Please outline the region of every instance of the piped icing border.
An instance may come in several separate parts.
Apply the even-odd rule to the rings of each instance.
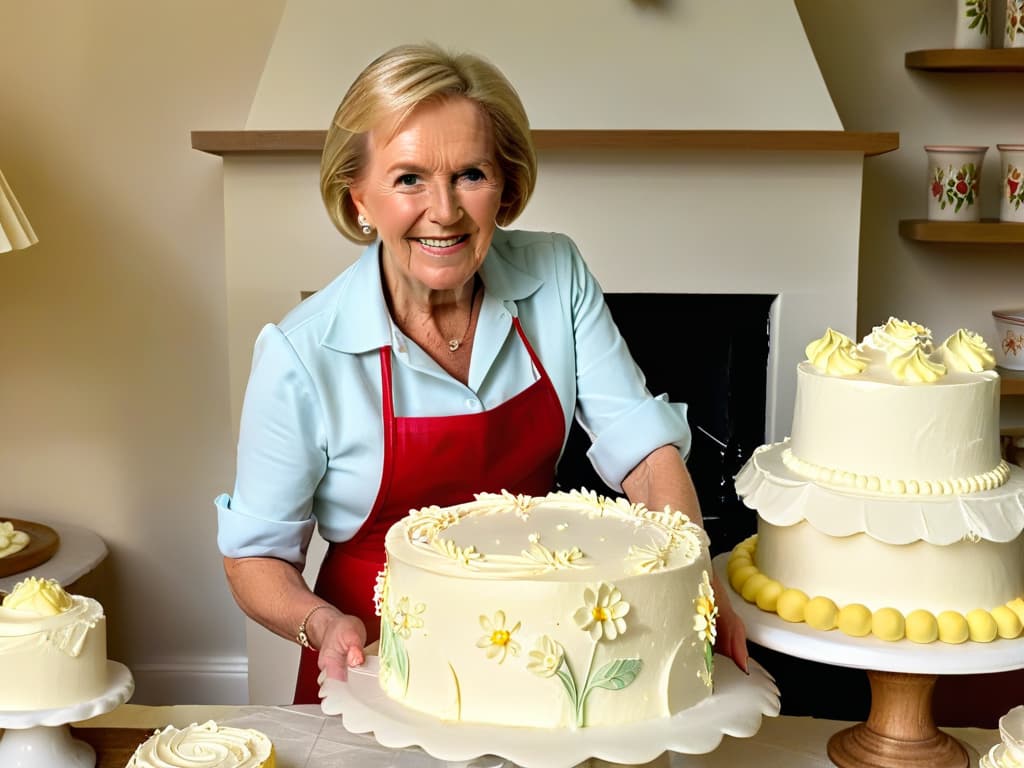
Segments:
[[[707,538],[702,528],[691,521],[684,513],[666,508],[661,511],[649,509],[644,504],[634,504],[623,498],[609,498],[583,488],[569,492],[555,492],[541,498],[507,492],[474,494],[475,501],[445,508],[434,505],[411,511],[403,522],[406,540],[413,549],[424,555],[441,558],[473,572],[501,574],[505,576],[533,576],[558,570],[590,568],[586,554],[578,545],[555,551],[531,535],[528,547],[518,555],[498,554],[477,551],[473,545],[463,547],[441,535],[464,519],[497,514],[513,514],[527,523],[532,515],[548,506],[594,518],[614,518],[636,527],[647,525],[660,535],[661,542],[644,545],[631,545],[625,558],[633,573],[650,573],[669,567],[669,558],[681,558],[673,567],[692,564],[707,547]]]
[[[944,546],[965,539],[1007,542],[1024,532],[1024,469],[1009,464],[1007,481],[998,488],[971,494],[896,496],[872,494],[855,489],[840,489],[822,485],[798,474],[785,465],[783,455],[789,443],[784,442],[758,447],[734,479],[736,491],[746,506],[758,511],[758,515],[773,525],[788,526],[805,520],[818,531],[835,537],[863,533],[888,544],[907,544],[918,540]]]
[[[782,452],[782,462],[793,472],[815,482],[833,487],[867,493],[876,493],[892,496],[923,496],[965,494],[992,490],[1004,485],[1009,477],[1010,471],[1008,463],[1003,460],[992,470],[977,475],[950,479],[904,479],[884,478],[827,467],[808,462],[796,456],[791,449],[787,448]]]
[[[916,610],[905,615],[893,608],[883,608],[873,612],[864,605],[854,603],[840,607],[827,596],[810,597],[799,589],[789,588],[760,571],[756,564],[757,533],[738,544],[732,551],[726,564],[730,586],[748,602],[791,623],[804,623],[817,630],[826,631],[837,629],[853,637],[872,635],[882,640],[894,642],[906,639],[919,644],[926,644],[938,641],[953,644],[966,642],[991,642],[997,638],[1014,639],[1024,634],[1024,599],[1018,598],[990,610],[976,609],[965,615],[955,611],[943,611],[936,615],[924,610]]]

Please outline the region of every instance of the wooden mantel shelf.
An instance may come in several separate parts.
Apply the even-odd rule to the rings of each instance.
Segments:
[[[899,149],[899,134],[895,132],[870,132],[791,130],[750,131],[746,130],[635,130],[535,129],[532,134],[538,150],[673,150],[801,151],[847,151],[877,155]],[[320,130],[229,130],[225,131],[192,131],[192,148],[216,155],[266,153],[320,153],[327,132]]]
[[[990,49],[938,49],[913,51],[905,53],[905,68],[928,71],[993,72],[1024,72],[1024,48],[994,48]]]
[[[922,242],[955,243],[978,245],[1001,245],[1024,244],[1024,224],[1004,222],[987,218],[977,222],[944,221],[921,219],[906,219],[899,222],[899,234],[905,238]]]

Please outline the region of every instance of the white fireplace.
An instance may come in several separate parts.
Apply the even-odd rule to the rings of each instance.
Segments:
[[[694,3],[682,0],[580,0],[557,3],[529,0],[502,7],[472,1],[364,3],[327,0],[289,0],[252,106],[246,130],[325,129],[348,83],[369,60],[392,44],[426,39],[487,55],[507,73],[519,90],[535,128],[778,131],[842,131],[842,127],[819,72],[792,0],[763,0],[757,3]],[[820,149],[809,144],[788,149],[605,148],[541,150],[538,190],[516,227],[570,233],[606,291],[650,293],[748,293],[777,295],[770,311],[771,343],[767,375],[766,440],[788,435],[797,365],[806,343],[829,327],[855,334],[863,149]],[[323,211],[318,192],[318,156],[311,152],[224,154],[225,234],[232,399],[236,429],[255,336],[264,323],[278,321],[305,291],[318,289],[357,257],[358,249],[337,235]],[[254,703],[290,702],[298,648],[250,623],[248,630],[250,700]],[[678,356],[682,375],[700,376],[702,327],[658,328],[666,355]],[[316,545],[305,574],[311,579],[324,549]],[[712,326],[717,319],[712,311],[703,321]]]

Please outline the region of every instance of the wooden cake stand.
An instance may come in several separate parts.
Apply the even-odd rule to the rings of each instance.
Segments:
[[[833,734],[827,745],[828,756],[839,768],[967,768],[973,761],[964,746],[936,726],[933,715],[933,692],[939,675],[1001,672],[1024,668],[1024,640],[954,645],[945,643],[917,644],[907,641],[891,643],[871,637],[853,638],[838,631],[822,632],[802,623],[789,623],[748,603],[729,586],[727,575],[728,552],[714,558],[713,565],[746,627],[749,639],[763,646],[798,658],[867,671],[871,693],[871,704],[867,721]]]

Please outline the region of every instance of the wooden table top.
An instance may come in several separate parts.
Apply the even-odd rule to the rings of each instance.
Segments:
[[[96,752],[97,758],[96,768],[125,768],[136,748],[152,734],[154,729],[144,728],[111,728],[107,727],[87,728],[71,727],[72,736],[91,745]]]

